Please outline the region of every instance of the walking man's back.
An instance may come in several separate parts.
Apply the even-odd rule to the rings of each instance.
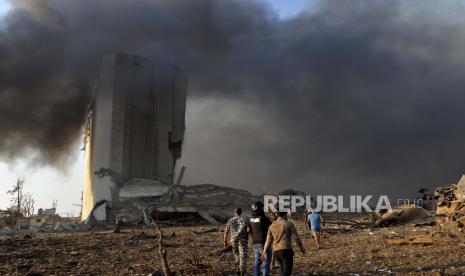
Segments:
[[[233,253],[235,258],[235,262],[239,265],[241,275],[246,275],[247,267],[247,255],[248,235],[247,230],[248,224],[247,219],[242,217],[242,211],[240,207],[233,209],[234,217],[229,220],[225,230],[224,239],[224,246],[227,247],[228,245],[228,236],[233,249]]]
[[[255,257],[254,265],[253,270],[253,276],[260,276],[260,269],[263,265],[263,275],[266,276],[270,275],[270,263],[272,254],[271,247],[268,250],[267,254],[268,259],[264,261],[261,260],[261,258],[265,244],[269,227],[271,223],[270,219],[266,216],[263,210],[263,204],[260,202],[256,202],[252,207],[252,217],[250,221],[249,233],[251,234],[253,241],[253,249]]]
[[[310,214],[309,214],[307,219],[310,225],[310,229],[317,245],[316,248],[319,249],[320,247],[321,224],[321,223],[323,220],[322,216],[321,215],[321,211],[319,212],[313,212]]]
[[[273,254],[277,262],[279,263],[281,271],[281,275],[284,276],[291,275],[293,268],[293,260],[294,252],[292,248],[292,241],[294,238],[302,253],[305,254],[305,250],[299,237],[296,229],[293,223],[288,221],[286,217],[286,213],[278,213],[278,218],[269,228],[266,242],[263,254],[261,259],[267,260],[267,249],[272,245]]]

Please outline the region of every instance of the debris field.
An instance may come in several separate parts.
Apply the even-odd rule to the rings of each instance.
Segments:
[[[294,275],[329,274],[339,273],[346,274],[405,274],[420,275],[461,274],[465,273],[465,257],[463,253],[465,241],[461,236],[444,231],[438,226],[428,226],[416,227],[412,224],[395,226],[384,228],[360,228],[343,225],[329,219],[323,229],[322,248],[317,251],[309,232],[302,221],[294,221],[307,249],[305,256],[296,250],[294,271]],[[59,233],[40,233],[25,235],[0,236],[0,275],[150,275],[162,275],[163,268],[158,252],[158,231],[154,228],[122,229],[119,233],[108,227],[104,229]],[[230,252],[224,253],[222,241],[223,226],[194,226],[162,227],[163,241],[171,271],[175,275],[236,275],[235,266]],[[253,252],[250,246],[249,251],[249,273],[252,273]]]

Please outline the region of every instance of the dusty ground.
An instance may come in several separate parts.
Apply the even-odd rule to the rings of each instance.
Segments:
[[[322,249],[316,251],[310,235],[302,222],[297,222],[298,231],[303,238],[307,251],[305,256],[298,252],[295,259],[294,275],[323,274],[370,274],[374,275],[394,273],[399,274],[437,275],[442,274],[465,274],[464,242],[458,237],[446,233],[437,234],[437,228],[429,226],[420,228],[411,226],[394,227],[381,229],[358,229],[347,232],[343,230],[328,230],[323,237]],[[153,229],[124,229],[120,234],[109,230],[67,233],[42,233],[29,236],[20,235],[12,237],[6,236],[0,237],[0,275],[89,275],[147,275],[161,271],[161,264],[157,254],[158,250],[157,232]],[[222,247],[222,227],[208,226],[197,226],[193,227],[163,227],[165,243],[171,269],[181,275],[229,275],[234,273],[234,266],[231,252],[220,258],[218,252]],[[389,240],[421,234],[433,237],[434,245],[389,245]],[[249,251],[250,269],[253,261],[252,252]]]

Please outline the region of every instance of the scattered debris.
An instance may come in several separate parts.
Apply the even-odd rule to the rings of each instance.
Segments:
[[[58,222],[54,225],[43,225],[39,227],[30,226],[26,226],[19,228],[14,229],[7,227],[0,228],[0,236],[5,235],[13,235],[22,234],[24,235],[38,233],[66,232],[71,232],[86,231],[92,229],[88,225],[78,224],[67,224]]]
[[[4,235],[11,234],[13,232],[11,228],[7,227],[2,227],[4,228],[0,228],[0,235]]]
[[[434,242],[433,238],[429,235],[417,235],[419,236],[407,237],[399,238],[395,239],[391,239],[387,240],[387,243],[391,245],[421,245],[425,246],[434,244]]]
[[[443,187],[439,187],[435,190],[434,197],[437,200],[438,204],[436,212],[436,223],[440,226],[442,230],[453,232],[463,232],[465,224],[465,175],[463,175],[458,183],[459,184],[451,184]]]
[[[322,248],[317,251],[312,251],[313,238],[302,221],[294,221],[305,245],[310,251],[305,256],[295,254],[295,275],[386,275],[390,273],[405,274],[415,274],[420,266],[427,276],[434,270],[441,270],[442,274],[463,275],[465,271],[463,264],[463,235],[451,235],[445,232],[437,233],[436,227],[416,228],[411,224],[401,225],[394,228],[378,228],[366,229],[348,228],[350,232],[341,232],[329,234],[323,226]],[[164,275],[163,262],[159,253],[159,235],[155,228],[140,227],[133,229],[122,229],[121,233],[115,234],[112,229],[104,229],[81,232],[50,232],[33,234],[31,239],[25,239],[25,234],[0,237],[0,275],[25,275],[30,271],[47,275],[150,275]],[[236,275],[234,260],[229,248],[223,248],[222,233],[213,231],[217,227],[205,226],[195,226],[159,227],[163,230],[162,242],[170,272],[175,275]],[[360,215],[358,219],[353,217],[343,219],[363,222],[367,216]],[[254,258],[253,254],[249,254],[250,275]],[[339,226],[344,229],[352,226],[332,224],[328,227]],[[337,221],[331,214],[327,214],[328,220]],[[399,240],[389,244],[388,240]],[[170,234],[176,232],[175,238]],[[385,238],[387,246],[382,242]],[[401,239],[411,239],[406,242]],[[418,237],[427,237],[422,240]]]
[[[381,227],[385,227],[398,224],[411,223],[416,223],[423,222],[427,219],[432,218],[432,214],[428,211],[422,208],[412,207],[408,208],[402,208],[394,209],[385,213],[381,217],[376,223],[376,225]]]
[[[203,234],[211,233],[215,232],[219,232],[219,229],[217,228],[211,228],[201,231],[194,231],[193,233],[198,235]]]
[[[158,252],[160,256],[164,273],[165,276],[170,276],[171,274],[171,270],[170,270],[167,258],[167,252],[164,247],[163,242],[163,233],[161,229],[162,228],[156,227],[158,228],[159,238],[158,242],[159,246],[159,248]]]
[[[329,224],[329,225],[333,224],[338,225],[345,225],[349,227],[350,228],[364,229],[365,228],[372,228],[375,226],[373,222],[369,221],[357,220],[358,221],[346,219],[338,219],[340,220],[330,221],[326,221],[325,224]],[[332,229],[335,230],[341,230],[341,228],[337,228],[339,229]]]
[[[391,270],[387,268],[382,268],[377,271],[380,273],[392,274],[393,273],[392,270]]]

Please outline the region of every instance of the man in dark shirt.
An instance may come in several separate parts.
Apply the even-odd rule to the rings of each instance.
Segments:
[[[254,276],[260,276],[260,267],[263,266],[263,275],[266,276],[270,275],[270,263],[272,256],[272,251],[271,246],[268,250],[267,255],[267,259],[262,262],[261,258],[266,240],[268,229],[271,224],[270,220],[265,214],[263,210],[263,205],[261,202],[257,202],[252,205],[252,217],[249,224],[249,233],[252,237],[253,243],[253,247],[255,258],[253,273]]]

